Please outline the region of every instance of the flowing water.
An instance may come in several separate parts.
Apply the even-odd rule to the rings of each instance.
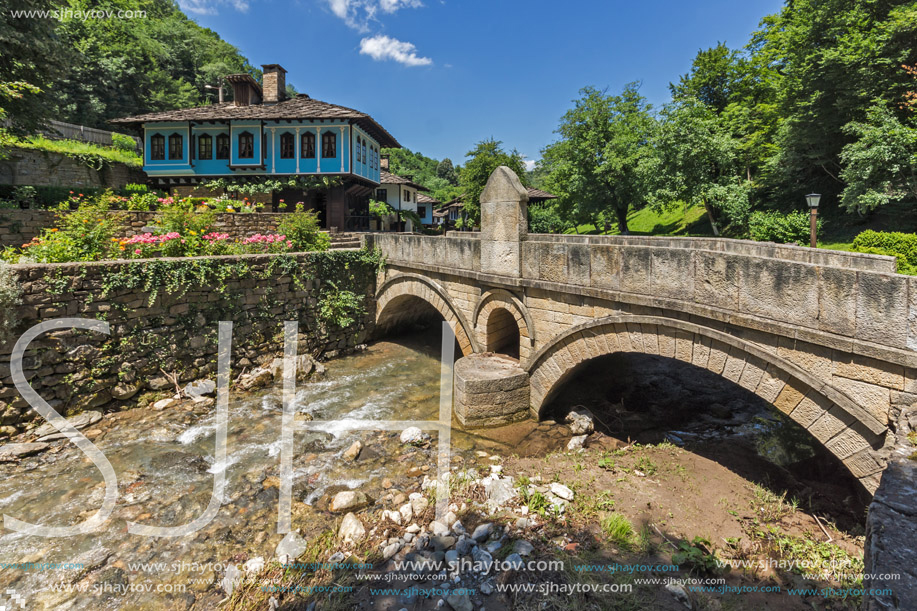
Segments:
[[[160,609],[212,608],[223,596],[217,585],[227,566],[258,557],[271,560],[281,536],[276,534],[280,451],[281,389],[277,388],[231,398],[226,461],[218,464],[213,460],[216,428],[214,407],[182,407],[163,410],[137,409],[109,415],[84,431],[104,453],[118,474],[119,500],[114,513],[99,532],[82,536],[47,539],[0,530],[0,606],[15,596],[25,596],[26,609]],[[299,385],[296,410],[317,421],[329,421],[316,431],[295,433],[293,526],[308,540],[332,528],[336,518],[325,511],[330,495],[344,489],[359,489],[378,499],[390,485],[405,492],[419,489],[422,474],[435,475],[435,456],[431,450],[404,449],[396,432],[346,432],[341,424],[354,419],[436,420],[439,408],[439,337],[435,334],[375,343],[364,352],[330,361],[325,376]],[[100,472],[71,444],[62,439],[43,454],[23,459],[20,464],[0,464],[0,512],[21,520],[55,526],[77,524],[100,508],[105,489]],[[476,461],[475,451],[506,454],[525,450],[524,446],[557,449],[570,437],[566,427],[517,425],[511,435],[488,433],[489,438],[456,430],[453,437],[454,462]],[[217,518],[195,534],[165,540],[126,533],[127,521],[163,526],[181,526],[201,515],[209,502],[215,472],[226,471],[227,485]],[[342,453],[358,438],[365,447],[356,465],[343,460]],[[77,563],[81,568],[52,567],[51,563]],[[39,563],[45,567],[13,566],[9,563]]]

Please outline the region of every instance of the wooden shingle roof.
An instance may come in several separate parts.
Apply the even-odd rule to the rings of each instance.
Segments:
[[[378,141],[381,147],[390,148],[401,148],[401,144],[369,115],[353,109],[313,99],[307,95],[301,94],[295,97],[273,104],[236,105],[232,102],[191,108],[156,112],[111,120],[110,123],[122,125],[139,126],[145,123],[166,122],[193,122],[255,120],[314,120],[329,119],[350,120],[364,129]]]
[[[401,184],[413,187],[419,191],[430,191],[425,187],[418,184],[407,178],[396,175],[384,169],[380,170],[380,183],[385,184]]]

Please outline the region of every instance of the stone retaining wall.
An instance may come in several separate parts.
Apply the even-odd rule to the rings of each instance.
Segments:
[[[15,339],[39,322],[65,317],[95,318],[109,322],[111,335],[65,329],[38,337],[26,353],[25,371],[34,389],[60,413],[71,414],[86,408],[116,409],[131,405],[150,392],[174,393],[175,384],[170,375],[181,383],[215,374],[218,321],[233,321],[233,377],[283,352],[283,321],[296,320],[300,323],[299,353],[316,356],[327,352],[346,351],[364,342],[373,327],[375,270],[357,251],[338,252],[125,261],[83,264],[11,265],[24,291],[13,339],[0,346],[0,426],[20,427],[36,417],[11,382],[10,355]],[[319,301],[329,288],[325,280],[333,278],[340,290],[351,290],[364,296],[364,315],[344,330],[320,319]]]
[[[0,184],[14,185],[80,187],[106,187],[114,189],[122,189],[126,184],[146,182],[147,176],[141,169],[114,162],[106,162],[100,170],[91,168],[82,162],[63,154],[45,151],[12,147],[8,158],[0,162]]]
[[[50,210],[0,210],[0,248],[10,246],[18,247],[36,237],[42,229],[55,226],[56,219],[55,212]],[[284,213],[221,213],[216,215],[213,230],[227,233],[233,238],[247,237],[257,233],[270,233],[275,231]],[[156,212],[128,211],[118,211],[112,213],[122,215],[124,219],[124,236],[129,237],[143,232],[143,228],[155,223]]]

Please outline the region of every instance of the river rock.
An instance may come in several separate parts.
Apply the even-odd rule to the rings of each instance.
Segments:
[[[673,583],[667,583],[664,588],[687,608],[691,610],[692,605],[688,596],[687,592],[683,586]]]
[[[383,519],[387,519],[393,522],[398,525],[401,525],[402,521],[402,516],[400,512],[392,510],[384,510],[382,514]]]
[[[382,550],[383,559],[386,560],[390,559],[393,556],[400,550],[402,544],[395,542],[384,547],[383,552]]]
[[[534,549],[533,545],[527,541],[523,540],[517,540],[514,545],[513,552],[521,556],[529,556]]]
[[[50,444],[38,442],[32,443],[11,443],[0,446],[0,460],[6,458],[15,459],[36,454],[48,448]]]
[[[82,429],[95,423],[102,419],[102,414],[97,411],[86,411],[66,419],[71,425],[78,429]],[[57,429],[48,422],[32,431],[33,434],[40,438],[49,435],[58,433]]]
[[[585,407],[577,407],[569,412],[565,418],[565,422],[567,422],[571,431],[575,435],[591,434],[594,430],[594,416]]]
[[[580,435],[572,437],[568,443],[567,448],[569,450],[574,450],[583,449],[588,435]]]
[[[191,399],[215,394],[216,389],[216,384],[214,381],[207,379],[201,379],[187,384],[184,388],[184,394]]]
[[[512,553],[507,557],[505,561],[505,565],[512,570],[519,570],[523,568],[525,564],[521,557],[518,553]]]
[[[243,575],[241,570],[231,563],[227,568],[224,576],[220,583],[222,588],[229,597],[241,581]]]
[[[567,501],[572,501],[574,497],[574,493],[571,489],[564,485],[556,482],[552,482],[549,489],[551,493],[560,498]]]
[[[472,602],[467,594],[449,594],[445,600],[454,611],[473,611],[474,609]]]
[[[493,529],[493,523],[485,523],[477,526],[470,537],[477,542],[481,542],[486,540],[490,535]]]
[[[259,557],[252,558],[245,562],[243,566],[245,573],[250,574],[257,573],[261,571],[265,566],[265,562],[264,558],[259,556]]]
[[[331,512],[339,512],[357,510],[367,506],[370,504],[368,497],[363,493],[359,491],[348,490],[337,493],[332,500],[330,507]]]
[[[423,432],[417,427],[408,427],[400,434],[400,440],[402,444],[413,444],[422,443],[424,439]]]
[[[253,370],[249,373],[242,376],[239,381],[239,385],[241,389],[246,390],[265,386],[269,384],[273,381],[273,375],[269,369],[260,367]]]
[[[491,554],[479,547],[475,547],[472,553],[472,559],[481,569],[481,574],[484,575],[488,574],[492,567],[493,561]]]
[[[141,387],[140,383],[128,383],[122,382],[113,387],[111,391],[112,398],[118,400],[128,400],[132,398],[140,391]]]
[[[342,456],[345,460],[352,462],[356,460],[363,448],[363,444],[357,439],[347,450],[345,450]]]
[[[495,478],[485,483],[485,492],[489,503],[493,506],[501,506],[516,497],[516,492],[513,486],[513,479],[510,477]]]
[[[307,545],[304,539],[296,531],[292,531],[287,533],[277,546],[274,553],[281,563],[288,563],[293,561],[305,552]]]
[[[429,526],[430,530],[434,535],[443,536],[448,535],[449,531],[448,527],[438,521],[432,521]]]
[[[357,543],[365,538],[366,531],[361,521],[353,513],[349,513],[344,516],[341,524],[338,535],[342,542],[347,543]]]
[[[179,404],[180,400],[173,397],[169,397],[155,402],[152,406],[153,409],[158,411],[172,407]]]
[[[403,522],[406,523],[412,519],[414,514],[413,509],[412,503],[406,503],[399,507],[398,511],[400,515]]]

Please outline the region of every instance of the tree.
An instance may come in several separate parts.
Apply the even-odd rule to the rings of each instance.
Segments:
[[[478,143],[473,150],[469,151],[466,155],[469,159],[461,170],[459,183],[463,191],[464,211],[471,222],[477,223],[480,219],[480,196],[490,176],[497,167],[506,166],[513,170],[524,184],[526,179],[523,159],[520,153],[515,149],[508,153],[502,148],[502,142],[492,139],[488,139]]]
[[[845,146],[841,154],[841,161],[845,165],[840,177],[848,184],[842,194],[841,203],[848,210],[863,214],[888,203],[908,199],[917,200],[917,127],[903,122],[883,103],[878,103],[869,109],[866,120],[862,122],[852,122],[845,127],[845,132],[855,137],[855,141]]]
[[[654,154],[650,142],[656,126],[650,106],[638,92],[638,85],[633,83],[626,86],[620,96],[610,96],[592,87],[582,88],[580,98],[574,101],[574,108],[566,112],[557,131],[561,139],[542,150],[543,162],[551,168],[551,176],[547,182],[561,197],[561,209],[575,222],[587,216],[597,227],[601,220],[613,215],[622,234],[628,233],[627,215],[631,207],[639,208],[647,203]]]
[[[715,236],[720,234],[720,223],[724,222],[736,229],[744,229],[749,216],[748,185],[736,172],[738,143],[728,132],[711,109],[697,99],[689,99],[669,106],[664,110],[662,122],[654,142],[658,155],[661,179],[653,195],[653,205],[660,208],[670,207],[679,201],[689,205],[703,204]]]
[[[0,21],[0,83],[6,84],[2,104],[12,125],[12,131],[17,134],[30,133],[52,115],[56,105],[54,85],[67,67],[71,53],[68,47],[62,43],[55,29],[57,21],[29,16],[13,16],[12,10],[20,10],[24,13],[58,9],[57,4],[47,0],[0,0],[0,13],[3,17]]]
[[[455,169],[450,158],[444,158],[438,165],[436,169],[436,177],[446,180],[449,184],[454,186],[458,184],[458,181]]]

